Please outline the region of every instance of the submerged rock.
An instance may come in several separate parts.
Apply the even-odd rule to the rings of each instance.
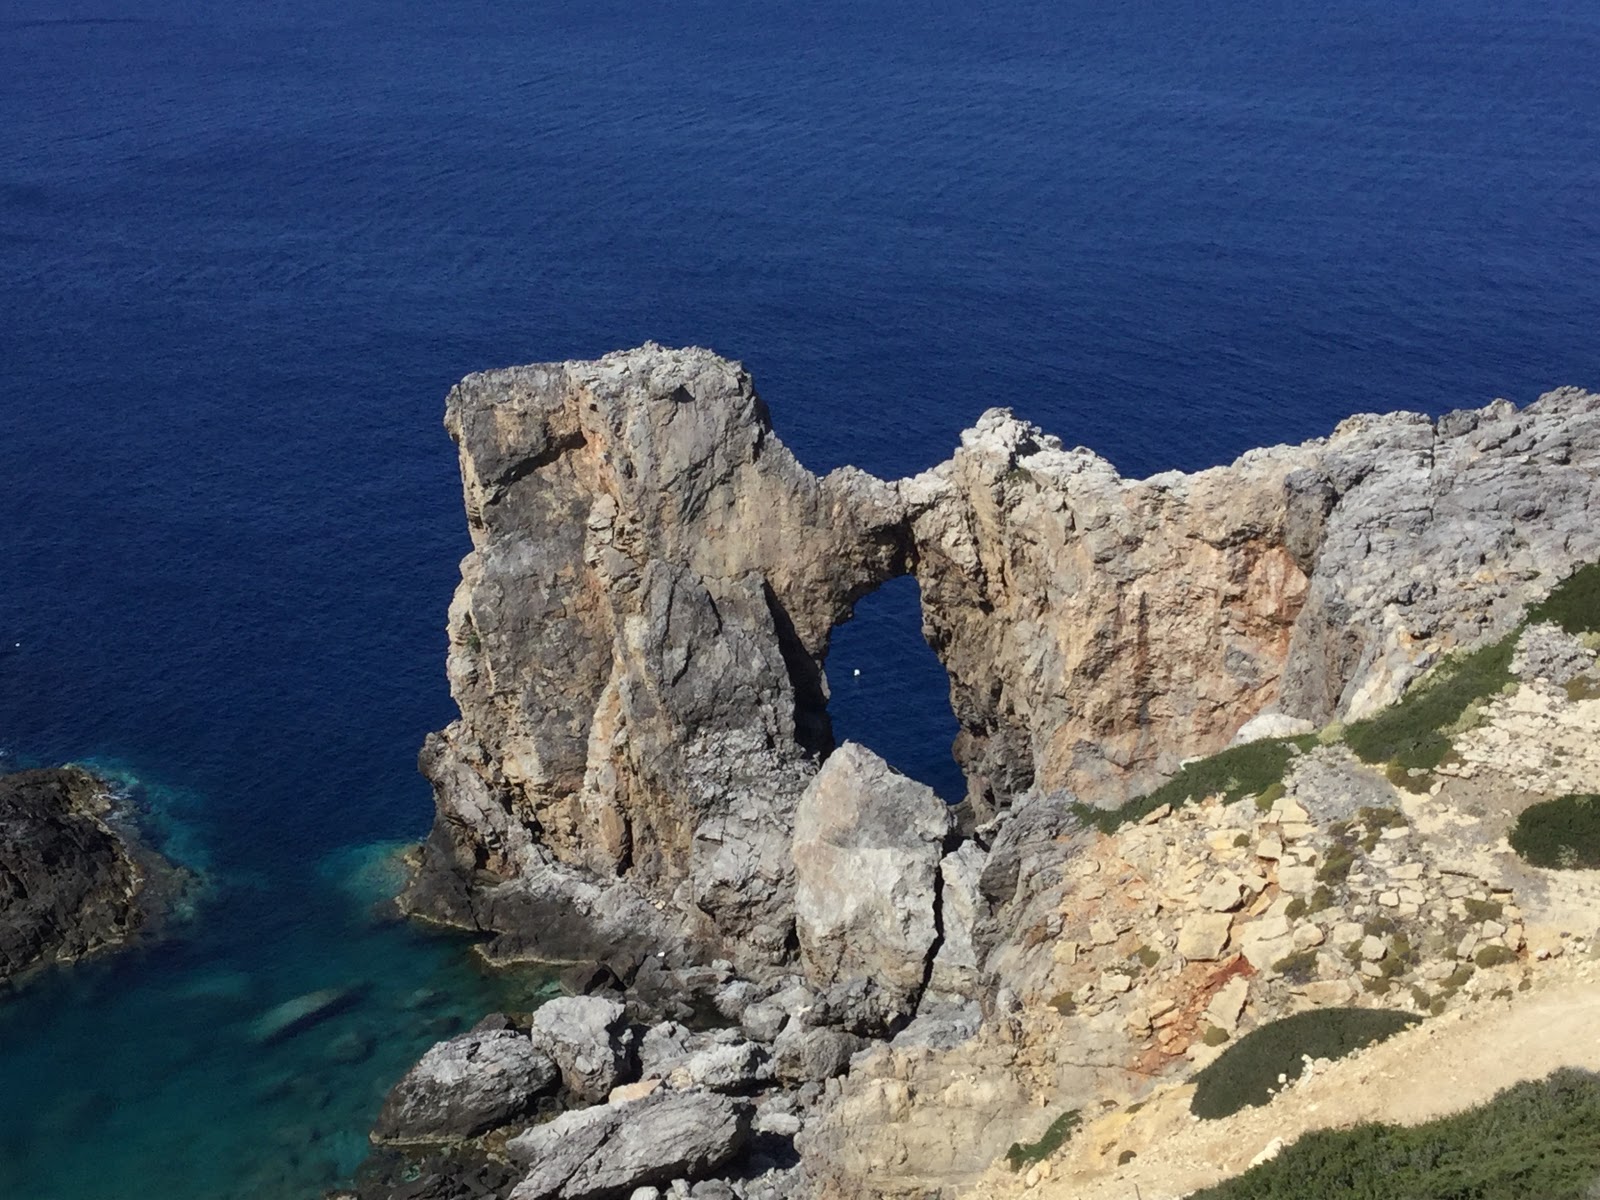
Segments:
[[[259,1044],[267,1045],[295,1035],[353,1006],[358,1000],[363,989],[357,986],[342,986],[321,989],[295,997],[276,1006],[265,1013],[253,1023],[250,1030],[252,1039]]]
[[[535,1045],[527,1034],[508,1029],[483,1029],[464,1034],[433,1046],[394,1088],[385,1101],[373,1131],[373,1140],[400,1142],[442,1141],[476,1136],[532,1113],[540,1097],[556,1090],[561,1074],[551,1057]]]
[[[67,768],[26,771],[0,776],[0,983],[36,966],[54,962],[70,962],[125,943],[147,924],[155,910],[150,887],[152,874],[172,870],[149,852],[135,846],[105,820],[111,807],[106,786],[83,769]]]

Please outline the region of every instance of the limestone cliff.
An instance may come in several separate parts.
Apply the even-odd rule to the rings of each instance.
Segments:
[[[449,396],[446,425],[459,447],[472,549],[450,612],[449,679],[462,716],[423,749],[440,814],[409,906],[425,915],[502,933],[493,954],[634,960],[664,943],[771,965],[792,955],[794,878],[790,847],[796,803],[831,744],[823,669],[831,631],[859,598],[898,573],[914,572],[922,588],[925,632],[947,668],[961,732],[954,748],[980,815],[1030,789],[1061,790],[1109,806],[1148,789],[1190,756],[1217,751],[1263,711],[1320,723],[1380,708],[1443,652],[1498,631],[1577,563],[1600,552],[1600,397],[1567,388],[1520,412],[1504,401],[1433,421],[1416,414],[1351,417],[1327,439],[1250,452],[1228,467],[1128,481],[1092,451],[1071,448],[1000,409],[984,413],[948,463],[894,484],[849,468],[816,478],[781,445],[745,371],[709,352],[648,346],[593,361],[538,365],[469,376]]]
[[[1520,412],[1506,401],[1432,421],[1415,413],[1351,417],[1326,440],[1252,451],[1227,467],[1127,481],[1090,450],[1071,449],[999,409],[984,414],[950,461],[900,486],[910,510],[926,631],[951,675],[953,703],[964,732],[956,750],[976,790],[1004,798],[1029,786],[1070,789],[1092,804],[1112,804],[1147,790],[1189,756],[1214,752],[1264,709],[1320,723],[1368,714],[1390,702],[1443,652],[1505,630],[1520,610],[1600,547],[1600,396],[1565,388]]]
[[[788,854],[793,812],[820,752],[831,747],[821,672],[830,633],[859,597],[904,568],[903,525],[895,489],[852,469],[818,480],[778,440],[744,370],[705,351],[648,348],[590,363],[552,364],[470,376],[450,394],[446,424],[458,445],[473,544],[451,612],[450,681],[463,717],[424,748],[423,768],[436,785],[440,817],[429,852],[472,878],[548,882],[540,956],[588,958],[593,941],[652,947],[684,936],[742,961],[781,960],[792,935],[793,868]],[[435,914],[501,928],[526,925],[526,888],[507,898],[413,896]],[[593,937],[556,911],[574,888],[586,890]]]
[[[706,351],[645,347],[589,363],[548,364],[469,377],[450,395],[446,424],[458,444],[473,543],[450,614],[450,680],[462,716],[423,749],[439,815],[406,902],[413,912],[490,932],[489,957],[600,961],[564,977],[579,992],[524,1021],[502,1015],[432,1051],[390,1098],[407,1129],[379,1129],[380,1140],[428,1144],[385,1161],[424,1194],[493,1175],[486,1194],[597,1200],[639,1189],[747,1200],[951,1196],[978,1178],[1011,1141],[1033,1139],[1065,1108],[1130,1119],[1153,1087],[1176,1085],[1227,1038],[1308,1006],[1385,1003],[1436,1014],[1479,1003],[1593,923],[1594,888],[1520,866],[1502,845],[1511,811],[1555,790],[1597,790],[1595,612],[1573,628],[1523,614],[1600,549],[1600,397],[1568,388],[1520,412],[1505,402],[1431,421],[1415,414],[1352,417],[1325,439],[1251,452],[1227,467],[1135,480],[998,409],[984,413],[946,464],[893,484],[848,469],[817,479],[783,449],[744,371]],[[874,586],[908,572],[922,585],[924,631],[948,669],[970,799],[962,821],[862,746],[832,747],[824,669],[831,631]],[[1446,721],[1452,753],[1422,778],[1357,758],[1354,732],[1333,724],[1386,708],[1447,651],[1493,639],[1511,667]],[[1112,807],[1237,738],[1316,726],[1320,738],[1262,748],[1282,756],[1271,784],[1221,784],[1104,833],[1068,800]],[[692,1114],[718,1137],[685,1161],[680,1130]],[[574,1110],[520,1131],[545,1104]],[[1144,1149],[1107,1134],[1097,1154]],[[395,1195],[381,1170],[363,1196]],[[1590,597],[1591,571],[1561,589]]]

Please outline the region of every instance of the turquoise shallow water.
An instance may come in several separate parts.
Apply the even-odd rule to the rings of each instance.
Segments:
[[[205,871],[190,897],[194,911],[177,917],[159,942],[35,977],[0,1010],[0,1198],[125,1200],[137,1197],[286,1200],[313,1196],[351,1176],[367,1150],[365,1134],[387,1089],[427,1046],[496,1009],[529,1010],[552,991],[551,979],[537,972],[487,973],[476,968],[467,940],[393,920],[382,904],[399,882],[394,843],[347,847],[292,872],[217,871],[205,856],[202,798],[135,778],[126,764],[88,763],[120,779],[167,853]],[[312,993],[329,993],[328,1015],[286,1036],[268,1037],[277,1006]]]

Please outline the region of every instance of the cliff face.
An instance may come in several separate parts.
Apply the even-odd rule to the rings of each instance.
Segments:
[[[903,569],[903,529],[894,488],[849,469],[820,480],[803,469],[772,433],[766,412],[742,369],[703,351],[649,348],[591,363],[553,364],[471,376],[451,393],[445,423],[458,444],[473,543],[451,611],[449,675],[463,717],[425,747],[423,768],[436,785],[441,819],[430,853],[499,879],[539,876],[558,891],[574,868],[603,889],[594,902],[619,925],[663,921],[744,961],[782,958],[792,930],[793,869],[788,849],[794,808],[821,751],[831,747],[821,669],[831,631],[860,596]],[[481,911],[472,919],[495,927],[505,923]]]
[[[952,702],[964,732],[956,749],[976,793],[1004,797],[1032,786],[1069,789],[1091,803],[1114,804],[1149,790],[1186,757],[1220,750],[1249,719],[1267,710],[1317,723],[1366,715],[1389,703],[1442,653],[1503,631],[1526,604],[1600,549],[1600,397],[1567,388],[1520,412],[1505,401],[1431,421],[1414,413],[1351,417],[1325,440],[1253,451],[1227,467],[1127,481],[1092,451],[1072,449],[1000,410],[985,413],[949,462],[899,486],[909,506],[926,629],[952,679]]]
[[[1600,397],[1568,388],[1521,412],[1504,402],[1432,422],[1415,414],[1350,418],[1328,439],[1252,452],[1225,468],[1127,481],[1091,451],[1072,449],[1000,409],[984,413],[948,463],[894,484],[848,469],[817,479],[779,443],[745,372],[706,351],[645,347],[588,363],[549,364],[470,376],[450,394],[446,424],[458,444],[473,546],[451,612],[450,681],[462,716],[423,750],[440,812],[410,907],[427,915],[504,933],[503,954],[585,958],[601,943],[635,959],[648,948],[689,942],[751,966],[792,955],[794,808],[830,744],[823,670],[831,631],[859,598],[894,575],[913,571],[922,587],[925,632],[947,668],[961,733],[955,747],[979,813],[1030,789],[1067,789],[1090,803],[1114,804],[1147,790],[1189,756],[1217,751],[1262,712],[1320,723],[1381,708],[1442,653],[1499,631],[1578,562],[1600,556]]]

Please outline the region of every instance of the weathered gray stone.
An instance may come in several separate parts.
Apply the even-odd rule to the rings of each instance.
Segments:
[[[510,1139],[505,1150],[516,1161],[529,1164],[528,1172],[511,1193],[510,1200],[598,1200],[645,1186],[659,1186],[677,1179],[699,1180],[713,1173],[736,1153],[749,1136],[753,1107],[748,1101],[708,1092],[660,1092],[633,1103],[572,1111]]]
[[[830,633],[857,597],[904,568],[904,515],[893,488],[851,469],[817,480],[782,447],[743,369],[704,351],[647,347],[588,363],[549,364],[469,376],[450,393],[445,424],[458,444],[472,544],[451,610],[449,676],[462,718],[426,746],[422,765],[435,786],[439,818],[407,904],[438,918],[512,932],[528,942],[525,956],[604,958],[622,921],[587,929],[594,898],[560,907],[558,882],[626,893],[609,909],[652,909],[661,945],[687,941],[756,970],[781,958],[791,936],[793,876],[789,854],[794,806],[813,770],[807,756],[830,744],[821,667]],[[530,929],[508,908],[485,906],[483,872],[520,887],[530,876],[546,918]]]
[[[561,1077],[554,1062],[523,1033],[512,1030],[483,1030],[465,1034],[434,1045],[388,1094],[373,1131],[374,1140],[400,1142],[446,1141],[476,1136],[530,1114],[540,1096],[554,1091]]]
[[[909,1012],[923,985],[938,932],[936,914],[938,869],[952,821],[947,807],[931,789],[896,772],[870,750],[848,742],[833,753],[802,796],[796,815],[794,850],[796,923],[802,961],[809,983],[826,989],[854,979],[869,981],[897,1000],[898,1011]]]
[[[773,1048],[775,1070],[778,1078],[789,1084],[825,1081],[847,1070],[852,1056],[869,1044],[867,1039],[838,1029],[809,1027],[793,1022],[778,1037]]]
[[[981,962],[974,934],[986,908],[979,883],[987,855],[976,843],[968,841],[944,857],[939,866],[939,894],[942,940],[935,956],[928,984],[930,991],[972,998],[979,995]]]
[[[598,996],[561,997],[544,1003],[533,1015],[532,1043],[556,1062],[566,1088],[575,1096],[590,1103],[604,1100],[615,1086],[628,1081],[630,1031],[626,1027],[624,1006],[619,1002]]]

